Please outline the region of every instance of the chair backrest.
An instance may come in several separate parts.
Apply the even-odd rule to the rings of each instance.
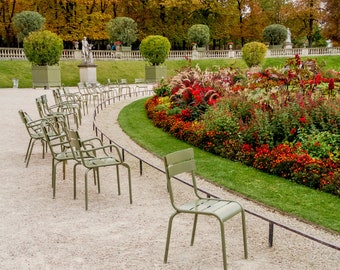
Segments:
[[[81,147],[81,143],[79,133],[76,131],[67,129],[66,132],[67,136],[69,140],[70,146],[73,150],[80,151]]]
[[[40,117],[43,118],[47,116],[46,114],[45,116],[45,114],[42,101],[41,97],[37,97],[39,98],[36,98],[36,103],[38,111]]]
[[[48,119],[43,119],[41,126],[45,139],[46,140],[52,155],[55,157],[62,152],[64,152],[70,145],[67,138],[65,131],[66,129],[66,125],[64,117],[60,116],[56,116]]]
[[[55,89],[52,90],[52,91],[54,99],[55,104],[60,104],[62,103],[62,99],[60,93],[60,92]]]
[[[34,121],[32,119],[27,113],[22,110],[19,110],[19,113],[20,117],[26,128],[26,129],[31,137],[42,137],[42,132],[40,124],[41,122],[40,120]]]
[[[196,197],[198,197],[196,181],[195,177],[196,163],[194,157],[194,152],[192,148],[190,148],[181,150],[168,154],[164,157],[164,161],[167,181],[167,185],[170,196],[171,202],[174,208],[177,208],[176,205],[175,193],[172,184],[173,178],[180,174],[187,173],[191,174],[191,183],[193,187],[193,191]]]

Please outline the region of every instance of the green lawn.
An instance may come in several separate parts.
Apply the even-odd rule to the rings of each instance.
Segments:
[[[131,61],[110,60],[106,61],[94,61],[98,65],[97,70],[97,80],[102,84],[106,84],[108,78],[115,80],[125,78],[131,83],[134,82],[134,78],[144,78],[144,68],[146,64],[144,61]],[[6,60],[4,61],[0,61],[0,88],[12,88],[12,78],[19,78],[19,88],[28,88],[32,87],[31,72],[31,65],[28,61],[16,60]],[[76,86],[79,81],[79,70],[78,66],[82,61],[65,60],[60,62],[62,83],[67,86]],[[191,65],[195,66],[198,64],[201,69],[221,67],[229,67],[245,69],[246,65],[242,59],[205,59],[203,60],[192,60]],[[340,56],[324,56],[322,57],[317,57],[321,62],[325,62],[326,68],[340,71]],[[174,60],[165,62],[168,72],[168,76],[174,75],[178,69],[189,64],[189,62],[185,60]],[[285,58],[267,58],[264,64],[265,68],[270,66],[279,67],[284,67]]]
[[[317,191],[291,182],[285,179],[264,173],[252,168],[211,154],[194,147],[198,170],[197,171],[199,175],[217,184],[242,195],[299,218],[331,230],[340,233],[340,199],[335,196]],[[144,104],[146,99],[142,99],[137,101],[126,107],[120,112],[118,120],[124,131],[134,140],[148,150],[161,157],[170,152],[191,146],[154,127],[151,121],[146,117],[145,113]]]

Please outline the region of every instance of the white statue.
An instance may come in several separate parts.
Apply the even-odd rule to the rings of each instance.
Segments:
[[[82,53],[84,57],[84,62],[87,63],[93,63],[93,59],[92,50],[91,51],[92,47],[92,44],[89,44],[86,37],[84,37],[82,41]]]
[[[287,36],[286,43],[291,43],[291,32],[289,28],[287,28]]]
[[[291,32],[289,28],[287,28],[287,37],[286,39],[284,48],[287,49],[292,49],[291,34]]]

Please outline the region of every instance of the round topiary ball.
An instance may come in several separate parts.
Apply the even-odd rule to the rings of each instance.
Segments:
[[[267,49],[265,44],[258,42],[252,42],[245,44],[243,48],[242,49],[242,57],[243,59],[246,63],[248,67],[258,66],[263,64],[266,55]]]
[[[280,24],[273,24],[264,28],[263,33],[263,38],[265,41],[270,43],[270,45],[281,45],[286,40],[287,36],[287,28],[284,26]]]
[[[210,31],[208,26],[203,24],[194,24],[196,25],[192,25],[188,30],[188,36],[189,42],[194,43],[196,43],[198,47],[202,47],[209,43],[210,37]]]
[[[140,52],[143,58],[145,58],[151,65],[156,66],[161,64],[165,62],[165,61],[168,57],[170,51],[171,45],[168,39],[165,37],[158,35],[151,35],[143,39],[140,45]]]
[[[63,41],[58,35],[47,30],[42,30],[44,31],[39,31],[31,32],[24,40],[23,44],[24,52],[28,60],[34,65],[40,66],[44,66],[48,65],[50,66],[58,64],[63,51]]]

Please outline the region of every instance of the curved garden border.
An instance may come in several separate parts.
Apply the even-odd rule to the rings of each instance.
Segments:
[[[140,161],[139,162],[139,170],[141,176],[143,173],[143,163],[160,172],[165,173],[164,169],[158,167],[143,159],[137,155],[131,152],[127,149],[123,147],[117,142],[108,137],[96,124],[96,119],[97,115],[109,105],[118,102],[122,99],[130,98],[129,94],[121,94],[123,95],[116,96],[106,100],[96,106],[93,117],[93,129],[95,132],[96,136],[101,138],[101,140],[106,141],[110,144],[114,144],[118,146],[122,151],[123,159],[125,159],[125,154],[128,154]],[[340,246],[330,243],[318,238],[295,229],[288,226],[267,218],[261,215],[249,210],[245,209],[247,213],[268,222],[268,243],[269,247],[273,247],[274,233],[274,225],[282,228],[316,242],[323,245],[331,248],[340,251]],[[154,94],[150,89],[136,92],[136,96],[140,95],[145,96]],[[202,189],[198,189],[208,197],[218,198],[217,196],[206,191]],[[179,181],[186,185],[191,186],[191,185],[182,179],[176,178]]]

